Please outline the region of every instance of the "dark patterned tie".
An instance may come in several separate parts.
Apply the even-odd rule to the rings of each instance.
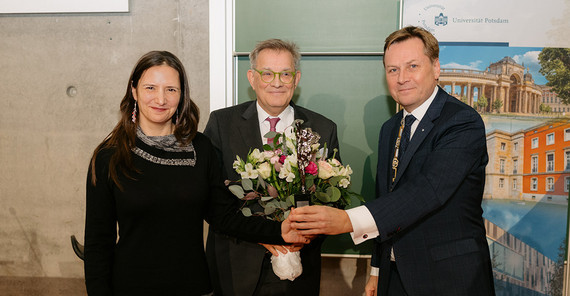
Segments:
[[[270,131],[276,132],[276,125],[279,120],[280,122],[280,118],[279,117],[271,118],[269,117],[265,120],[270,122]],[[267,141],[268,145],[269,144],[273,143],[274,138],[268,138]]]
[[[406,150],[410,140],[411,127],[414,122],[416,119],[413,115],[409,114],[405,117],[405,124],[404,128],[402,132],[400,148],[399,154],[398,158],[401,160]]]

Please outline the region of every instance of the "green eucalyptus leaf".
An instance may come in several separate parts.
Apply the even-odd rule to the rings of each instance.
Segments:
[[[290,195],[285,199],[292,204],[295,204],[295,199],[293,194],[291,195]]]
[[[261,196],[261,201],[269,201],[275,198],[271,196],[263,196],[262,198]]]
[[[240,199],[243,199],[245,195],[245,193],[243,189],[240,185],[232,185],[227,188],[234,194],[234,195]]]
[[[264,189],[265,189],[267,185],[266,183],[261,176],[258,176],[258,181],[256,191],[260,186]]]
[[[334,202],[338,201],[341,196],[341,193],[339,189],[335,187],[330,187],[325,191],[327,191],[327,195],[330,197],[330,201],[333,202]]]
[[[247,217],[252,216],[252,213],[250,208],[245,207],[241,209],[242,214]]]
[[[276,208],[275,206],[271,204],[267,204],[265,207],[264,212],[265,215],[269,215],[275,212]]]
[[[313,176],[309,174],[309,175],[306,176],[305,183],[306,188],[311,188],[314,184],[314,178],[309,177],[309,176]]]
[[[291,195],[287,197],[286,200],[288,207],[293,206],[295,203],[294,195]]]
[[[267,204],[272,206],[276,208],[279,207],[279,201],[276,199],[274,199],[268,202],[267,203]]]
[[[243,189],[246,191],[250,191],[253,190],[253,182],[249,179],[242,179],[241,181]]]
[[[280,134],[274,131],[270,131],[268,132],[264,135],[264,138],[268,138],[269,139],[274,138],[278,135]]]
[[[330,196],[325,193],[321,192],[316,192],[315,194],[319,201],[320,200],[322,202],[326,203],[330,202]]]
[[[337,186],[339,182],[342,178],[345,178],[341,176],[334,176],[336,177],[331,177],[329,180],[330,185],[333,186]]]

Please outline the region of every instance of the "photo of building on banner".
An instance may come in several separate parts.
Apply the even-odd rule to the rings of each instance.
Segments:
[[[496,295],[562,295],[567,244],[568,199],[570,188],[570,58],[570,22],[566,17],[570,11],[569,1],[555,0],[543,2],[531,1],[479,1],[475,2],[404,0],[402,7],[402,27],[409,25],[421,26],[436,36],[440,44],[440,59],[441,71],[439,83],[447,92],[475,109],[481,114],[486,126],[489,162],[486,168],[486,181],[482,205],[489,246],[492,257]]]

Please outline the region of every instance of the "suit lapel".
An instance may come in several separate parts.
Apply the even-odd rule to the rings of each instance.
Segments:
[[[299,108],[292,102],[289,104],[293,107],[294,111],[294,118],[295,120],[299,119],[303,120],[303,122],[301,126],[303,128],[311,127],[312,122],[311,124],[309,117]]]
[[[241,116],[242,121],[236,122],[238,131],[240,133],[239,136],[242,140],[243,148],[247,151],[254,148],[262,148],[263,144],[261,140],[260,128],[259,127],[257,111],[255,101],[253,101],[244,111]],[[255,147],[250,146],[253,143],[255,143]]]
[[[395,181],[393,185],[395,186],[407,168],[413,156],[421,144],[433,128],[434,126],[434,122],[440,115],[446,100],[446,94],[440,87],[434,99],[423,118],[416,129],[408,145],[405,155],[400,161],[398,167],[398,172]]]

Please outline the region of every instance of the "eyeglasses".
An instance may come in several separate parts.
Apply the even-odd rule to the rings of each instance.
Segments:
[[[266,83],[270,83],[275,79],[275,75],[279,75],[279,78],[281,82],[285,84],[289,84],[293,82],[296,72],[294,71],[288,71],[276,72],[269,70],[265,70],[261,71],[256,69],[252,69],[254,70],[260,74],[262,81]]]

